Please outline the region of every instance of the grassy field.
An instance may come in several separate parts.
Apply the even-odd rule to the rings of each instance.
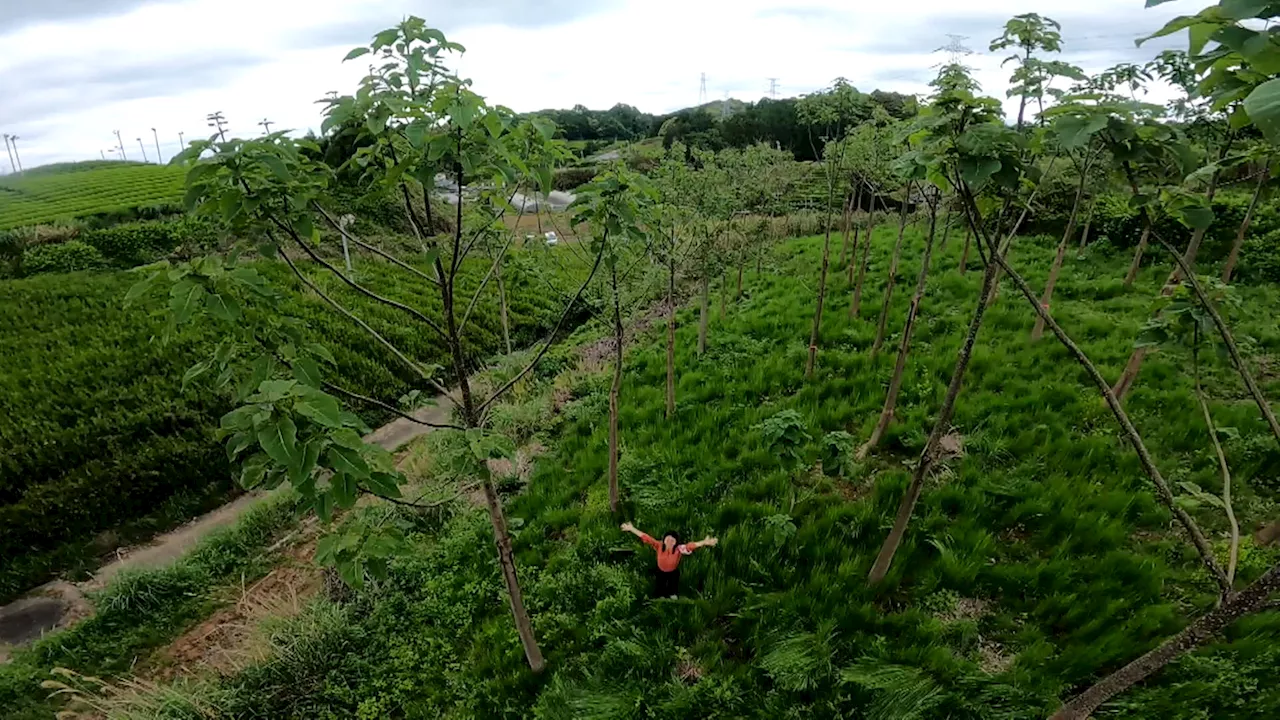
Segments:
[[[507,612],[484,513],[461,505],[426,518],[403,515],[416,549],[395,563],[391,579],[361,592],[349,606],[320,602],[288,631],[273,656],[231,677],[182,686],[165,718],[730,718],[1037,718],[1094,678],[1136,657],[1215,604],[1215,588],[1174,526],[1082,371],[1053,339],[1030,344],[1031,310],[1008,286],[984,325],[954,421],[966,449],[929,483],[888,581],[873,589],[865,581],[945,387],[980,281],[980,272],[957,273],[959,242],[937,255],[894,427],[873,458],[824,473],[816,468],[826,432],[846,431],[863,440],[876,421],[894,354],[869,355],[892,236],[888,227],[877,236],[864,314],[848,318],[848,287],[837,269],[814,380],[802,378],[820,240],[788,241],[777,254],[778,273],[749,278],[746,296],[712,325],[707,355],[695,357],[696,314],[680,312],[678,414],[663,418],[664,347],[656,331],[629,352],[622,394],[622,517],[609,514],[605,479],[608,381],[604,369],[570,370],[572,353],[558,352],[548,372],[494,412],[496,422],[521,442],[538,441],[549,448],[523,492],[515,485],[508,506],[526,599],[550,669],[530,676]],[[1226,635],[1104,707],[1100,716],[1134,718],[1254,718],[1280,715],[1280,612],[1237,622]],[[1119,373],[1166,269],[1162,258],[1129,290],[1120,282],[1128,259],[1099,245],[1065,267],[1054,305],[1055,315],[1109,377]],[[1127,406],[1166,477],[1217,492],[1218,476],[1182,357],[1151,357]],[[1236,509],[1247,532],[1277,513],[1279,452],[1228,365],[1214,358],[1206,373],[1216,421],[1240,432],[1226,447],[1236,482]],[[717,534],[722,544],[685,560],[682,600],[648,600],[653,557],[616,527],[625,518],[654,533],[677,529],[685,539]],[[1256,363],[1268,368],[1280,351],[1280,295],[1274,287],[1241,287],[1247,310],[1233,321]],[[808,435],[794,464],[768,447],[759,425],[783,411],[797,412]],[[1013,250],[1014,261],[1035,287],[1045,282],[1052,241],[1024,239]],[[1239,578],[1247,583],[1278,555],[1244,540]],[[1192,509],[1225,557],[1225,525],[1220,512],[1204,504]],[[904,287],[916,273],[921,238],[912,232],[904,260]],[[900,328],[910,290],[899,288],[889,326]],[[1268,395],[1280,394],[1276,376],[1263,375]]]
[[[0,459],[0,601],[16,596],[63,570],[75,574],[94,567],[99,556],[117,543],[143,538],[217,504],[231,491],[231,472],[215,432],[228,401],[195,384],[183,390],[182,372],[211,351],[214,328],[187,328],[166,343],[160,339],[169,316],[163,301],[124,308],[123,296],[141,274],[118,272],[46,276],[0,282],[0,302],[11,316],[0,333],[0,350],[8,360],[0,368],[0,442],[7,450]],[[259,269],[286,292],[284,313],[307,322],[313,338],[329,347],[337,362],[336,377],[352,390],[393,403],[410,388],[411,375],[353,324],[332,312],[320,298],[301,289],[283,263],[258,262]],[[560,259],[561,252],[538,247],[514,253],[505,266],[513,342],[518,348],[534,343],[554,324],[563,301],[547,288],[568,286],[575,266]],[[447,355],[433,334],[407,322],[398,311],[367,301],[318,268],[314,280],[421,363],[444,363]],[[383,293],[439,317],[439,297],[412,276],[384,263],[357,258],[357,274]],[[495,284],[488,285],[464,334],[467,352],[478,363],[503,349]],[[478,262],[465,265],[458,281],[459,296],[470,298],[487,268]],[[373,426],[391,417],[374,407],[353,407]]]
[[[180,203],[183,192],[184,168],[139,163],[98,161],[37,168],[21,176],[0,179],[0,230],[133,209],[139,207]]]

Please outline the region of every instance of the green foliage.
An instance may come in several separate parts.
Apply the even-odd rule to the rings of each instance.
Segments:
[[[0,461],[0,597],[8,598],[48,579],[57,570],[90,564],[102,549],[93,542],[97,534],[159,513],[157,522],[143,521],[137,530],[162,530],[222,500],[234,485],[232,469],[217,436],[219,418],[230,408],[226,397],[215,394],[207,383],[222,372],[212,367],[183,385],[183,373],[199,361],[208,361],[226,334],[214,325],[184,328],[164,341],[168,309],[123,308],[126,293],[148,270],[67,276],[48,275],[0,283],[0,302],[13,313],[0,336],[0,347],[9,359],[0,373],[0,444],[7,448]],[[252,266],[275,287],[282,288],[277,310],[298,323],[304,345],[324,341],[337,363],[326,366],[326,376],[361,394],[393,400],[411,389],[412,378],[357,327],[333,313],[320,298],[300,292],[288,269],[262,260]],[[557,319],[561,301],[546,294],[546,282],[563,282],[560,258],[539,250],[513,253],[506,271],[513,344],[525,346],[541,338]],[[358,311],[360,315],[425,365],[447,362],[447,352],[433,337],[404,324],[398,312],[364,300],[332,278],[307,268],[311,280]],[[463,336],[469,356],[479,362],[502,347],[496,295],[485,293]],[[423,282],[387,264],[358,259],[360,272],[391,296],[409,302],[422,302]],[[473,292],[487,268],[469,261],[458,275],[459,292]],[[371,426],[391,418],[385,411],[362,405],[357,412]],[[246,302],[240,309],[245,318],[256,318],[262,309]],[[423,303],[424,312],[439,313],[439,304]]]
[[[788,409],[780,411],[756,426],[769,448],[793,464],[799,463],[804,457],[805,448],[811,439],[803,419],[795,410]]]
[[[69,218],[79,218],[133,211],[146,206],[176,203],[181,197],[183,172],[178,168],[137,163],[113,162],[94,162],[66,165],[44,171],[40,168],[29,170],[21,177],[8,177],[0,181],[0,230],[53,222]]]
[[[1264,234],[1251,235],[1245,242],[1241,249],[1239,271],[1240,279],[1262,282],[1280,283],[1280,228]]]
[[[79,240],[73,240],[61,244],[41,245],[26,249],[22,255],[22,267],[25,275],[36,275],[44,273],[66,273],[99,269],[106,266],[106,259],[99,249]]]
[[[32,720],[50,717],[60,708],[61,698],[51,697],[50,688],[41,688],[41,683],[52,679],[50,672],[55,667],[70,668],[80,675],[110,676],[130,671],[141,654],[167,643],[190,625],[226,603],[227,591],[262,576],[279,560],[267,549],[297,522],[292,498],[278,495],[251,508],[232,526],[207,536],[179,561],[169,566],[122,574],[91,598],[95,614],[70,628],[36,642],[32,647],[17,652],[10,663],[0,666],[0,715],[7,720]]]

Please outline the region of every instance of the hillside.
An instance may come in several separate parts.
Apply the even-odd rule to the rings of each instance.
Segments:
[[[887,584],[870,589],[865,580],[942,394],[979,282],[979,273],[958,274],[960,242],[936,256],[897,418],[879,452],[863,463],[822,463],[833,431],[865,439],[880,408],[894,353],[870,354],[876,308],[847,316],[848,288],[838,265],[817,376],[806,382],[803,371],[820,238],[787,241],[774,256],[778,273],[748,274],[745,296],[712,324],[706,356],[695,356],[696,311],[681,309],[677,337],[678,413],[663,418],[664,335],[642,334],[627,356],[622,393],[622,518],[609,513],[605,480],[608,373],[585,352],[559,350],[551,371],[494,412],[497,425],[521,443],[548,447],[526,484],[507,485],[525,596],[550,665],[543,678],[530,676],[508,617],[485,513],[462,499],[441,513],[390,513],[410,530],[414,550],[395,561],[389,581],[368,587],[341,605],[322,598],[270,634],[271,652],[242,670],[143,693],[143,699],[166,697],[172,718],[218,717],[755,718],[803,717],[1040,718],[1063,696],[1135,657],[1215,604],[1215,589],[1171,522],[1079,367],[1051,337],[1030,346],[1031,309],[1007,286],[982,332],[953,424],[964,448],[929,485]],[[1269,681],[1280,659],[1280,612],[1244,620],[1222,640],[1174,664],[1101,713],[1100,718],[1253,718],[1280,713],[1280,687]],[[1134,289],[1121,286],[1127,259],[1101,243],[1064,270],[1054,314],[1109,377],[1119,373],[1166,269],[1162,261],[1144,271]],[[1126,405],[1162,469],[1176,480],[1218,492],[1217,471],[1182,358],[1156,355]],[[1273,473],[1280,454],[1226,362],[1211,360],[1205,374],[1216,420],[1239,434],[1226,445],[1236,483],[1236,509],[1247,532],[1274,515],[1280,492]],[[648,600],[652,554],[617,529],[624,518],[653,533],[679,531],[687,539],[716,534],[722,543],[685,560],[682,600]],[[1253,313],[1232,319],[1263,367],[1280,353],[1280,294],[1271,287],[1240,289]],[[791,410],[801,426],[794,464],[768,444],[763,425]],[[1024,238],[1014,252],[1030,283],[1044,283],[1053,241]],[[1179,493],[1224,553],[1225,521],[1179,486]],[[872,297],[882,289],[894,233],[882,227],[872,253]],[[1280,555],[1245,540],[1239,575],[1247,583]],[[427,442],[410,459],[415,482],[450,482],[429,459],[441,449]],[[50,641],[35,656],[88,674],[120,665],[79,665]],[[922,242],[913,230],[904,255],[903,276],[915,275]],[[898,296],[889,325],[900,329],[908,299]],[[1280,378],[1267,376],[1267,393],[1280,393]]]
[[[185,386],[184,370],[211,352],[217,338],[211,328],[187,329],[166,340],[164,307],[124,307],[124,294],[142,275],[136,271],[47,275],[0,282],[0,302],[11,316],[0,332],[0,350],[7,359],[0,367],[0,442],[7,450],[0,459],[0,603],[64,572],[92,569],[99,556],[113,547],[175,524],[225,499],[232,488],[232,470],[215,435],[218,421],[230,401],[201,385]],[[301,290],[283,265],[259,261],[253,266],[287,291],[281,308],[288,317],[305,322],[307,336],[330,346],[339,373],[359,392],[393,401],[411,388],[402,367],[367,343],[354,324],[328,311],[322,300]],[[561,271],[550,253],[518,251],[510,259],[509,291],[512,341],[523,346],[542,336],[554,321],[558,300],[546,296],[543,277]],[[434,339],[401,324],[395,312],[360,298],[322,271],[312,273],[320,287],[345,301],[421,362],[441,362],[447,354]],[[466,333],[467,352],[479,362],[501,347],[496,296],[486,292]],[[384,263],[368,260],[358,266],[364,277],[375,280],[392,295],[438,315],[440,302],[422,298],[415,284],[400,277]],[[484,270],[468,263],[459,277],[459,292],[473,292]],[[366,406],[356,408],[371,425],[389,418],[385,411]]]
[[[73,163],[32,169],[22,176],[0,179],[0,230],[131,210],[142,207],[179,204],[182,198],[185,170],[181,168],[141,163],[92,161],[84,163]]]

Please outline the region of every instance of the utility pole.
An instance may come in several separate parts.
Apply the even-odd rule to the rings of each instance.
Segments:
[[[139,144],[144,159],[144,163],[149,161],[146,155],[145,151],[145,147],[141,138],[135,138]]]
[[[706,75],[704,71],[701,75],[699,94],[698,105],[701,106],[706,104],[708,100],[707,95]]]
[[[779,78],[773,77],[768,78],[769,82],[769,95],[771,99],[776,99],[778,86],[778,82]]]
[[[268,119],[264,118],[264,120],[256,124],[264,127],[264,135],[270,135],[270,125],[276,124]]]
[[[162,153],[161,155],[160,144],[158,138],[158,134],[157,129],[153,127],[152,129],[154,138],[157,156],[157,164],[163,164]]]
[[[226,119],[222,111],[218,111],[207,115],[208,127],[215,127],[221,138],[222,142],[226,142],[224,124],[226,123]]]
[[[9,143],[10,137],[9,133],[4,133],[3,135],[5,146],[10,162],[12,172],[17,173],[16,165],[14,161],[14,157]]]
[[[180,142],[180,149],[184,150],[186,149],[184,137],[184,133],[180,131],[178,134]]]
[[[105,150],[100,149],[100,153],[102,160],[106,161],[105,154]]]
[[[117,146],[123,160],[127,161],[127,154],[123,145],[121,134],[120,130],[113,131],[117,138]]]

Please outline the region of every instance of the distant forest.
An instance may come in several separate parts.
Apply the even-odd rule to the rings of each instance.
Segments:
[[[821,139],[811,135],[808,127],[798,121],[796,109],[798,98],[774,99],[763,98],[754,104],[731,100],[728,117],[722,117],[722,102],[718,101],[664,115],[652,115],[625,104],[618,104],[607,110],[591,110],[581,105],[568,109],[548,109],[529,114],[550,118],[557,124],[564,140],[585,142],[589,152],[620,140],[637,141],[660,136],[667,147],[678,141],[688,146],[710,150],[748,146],[762,141],[791,152],[798,161],[818,160],[823,144]],[[878,90],[861,96],[865,110],[865,117],[856,118],[856,125],[870,118],[875,105],[879,105],[892,116],[900,119],[913,116],[918,108],[912,96]]]

